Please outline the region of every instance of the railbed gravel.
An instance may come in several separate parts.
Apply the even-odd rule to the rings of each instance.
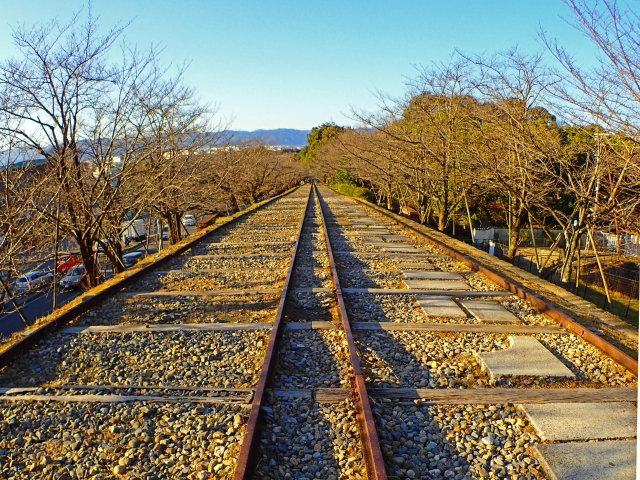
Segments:
[[[223,256],[215,258],[198,258],[198,256],[190,256],[180,257],[170,261],[168,265],[170,269],[189,269],[197,271],[204,269],[233,269],[248,270],[254,268],[269,268],[273,269],[286,268],[289,266],[291,259],[291,254],[278,254],[272,255],[245,256],[237,257],[225,257]]]
[[[535,335],[553,354],[576,374],[575,379],[541,377],[505,377],[493,380],[483,373],[475,354],[503,350],[510,346],[506,334],[446,333],[388,331],[384,332],[370,332],[360,331],[355,334],[356,345],[359,351],[366,382],[378,387],[387,388],[412,387],[417,388],[488,388],[493,386],[527,388],[541,388],[558,387],[569,388],[586,387],[637,386],[637,379],[628,371],[611,360],[603,357],[597,350],[575,335],[563,334],[541,334]]]
[[[193,254],[200,255],[240,254],[275,253],[292,253],[294,242],[270,242],[263,244],[253,241],[250,236],[246,238],[245,243],[239,244],[214,243],[202,244],[192,249]]]
[[[599,352],[597,348],[577,336],[572,334],[562,335],[539,334],[534,336],[553,353],[568,367],[576,374],[578,379],[594,383],[594,387],[637,387],[637,378],[623,367]]]
[[[97,396],[104,395],[131,396],[162,397],[178,397],[183,401],[189,401],[190,397],[198,397],[198,403],[201,398],[203,403],[230,403],[234,402],[246,404],[250,403],[253,397],[254,389],[229,389],[206,387],[168,387],[162,388],[156,387],[126,386],[84,386],[76,385],[66,386],[55,387],[31,387],[15,388],[5,393],[4,397],[21,396],[45,395],[54,397],[59,396]],[[150,399],[146,401],[154,401]]]
[[[315,250],[311,253],[306,253],[302,252],[296,256],[297,265],[302,267],[313,268],[325,269],[330,267],[328,256],[324,247],[322,250]]]
[[[330,240],[333,250],[343,252],[379,253],[383,253],[382,249],[367,242],[357,241],[351,240],[355,237],[346,238],[341,235],[331,234],[330,236]]]
[[[421,401],[409,402],[374,402],[373,409],[389,480],[414,479],[445,479],[462,480],[482,478],[530,480],[546,478],[537,460],[530,453],[530,448],[539,441],[524,415],[515,406],[501,405],[434,405]]]
[[[428,320],[421,311],[416,302],[416,295],[377,295],[358,293],[354,294],[343,295],[345,302],[348,314],[351,321],[365,322],[393,322],[426,323]]]
[[[483,352],[502,350],[509,345],[506,336],[490,335],[386,331],[354,331],[355,342],[362,362],[363,372],[366,382],[377,387],[388,388],[412,387],[419,388],[452,388],[477,386],[486,388],[490,383],[490,378],[482,373],[481,367],[472,353],[473,350]]]
[[[281,342],[273,384],[273,388],[282,388],[286,389],[299,388],[307,389],[314,388],[348,387],[348,374],[350,367],[346,337],[343,329],[323,329],[321,330],[285,330]]]
[[[301,239],[298,252],[310,252],[314,250],[322,251],[326,249],[324,237],[324,234],[321,229],[304,229],[302,233]]]
[[[290,291],[288,297],[290,303],[294,309],[298,309],[303,311],[307,311],[311,314],[317,313],[317,311],[327,310],[335,307],[336,303],[333,294],[327,292],[311,293]]]
[[[430,263],[434,266],[436,271],[453,272],[469,272],[471,271],[467,265],[463,263],[455,261],[449,258],[433,257],[425,257],[429,263]],[[398,268],[405,270],[408,268],[402,266],[402,262],[399,261]],[[442,254],[442,252],[437,252],[437,254]],[[483,280],[488,281],[486,278]]]
[[[276,313],[279,295],[256,295],[201,297],[187,296],[173,298],[153,297],[129,297],[115,296],[105,300],[97,307],[81,315],[73,325],[79,326],[98,325],[122,325],[192,323],[265,323],[272,322]]]
[[[199,272],[195,271],[148,275],[126,288],[125,291],[138,292],[163,291],[203,291],[233,289],[255,289],[282,288],[286,275],[286,270],[268,269],[248,269],[246,270],[235,270],[215,272]]]
[[[0,376],[0,384],[8,387],[68,385],[72,384],[87,385],[193,386],[202,386],[228,388],[240,388],[253,387],[257,382],[270,331],[266,330],[254,331],[208,332],[131,332],[123,333],[66,335],[61,333],[50,337],[42,342],[39,347],[32,348],[3,370]]]
[[[289,479],[356,480],[367,478],[361,451],[354,404],[351,400],[335,403],[316,403],[311,400],[301,399],[282,399],[272,406],[266,408],[265,425],[254,478],[258,480]]]
[[[358,269],[362,270],[367,269],[374,270],[378,269],[387,270],[393,270],[397,269],[396,263],[389,254],[382,254],[378,256],[366,255],[360,255],[356,252],[342,253],[334,253],[336,252],[340,252],[332,247],[337,268],[346,270],[349,269]]]
[[[331,273],[329,269],[318,269],[304,268],[306,269],[295,268],[292,277],[291,284],[295,286],[295,288],[331,288],[333,284],[331,277]]]
[[[545,316],[539,312],[534,307],[524,300],[514,296],[511,297],[500,299],[499,303],[506,309],[515,315],[522,322],[529,325],[544,326],[558,326],[557,322]]]
[[[361,293],[344,295],[348,314],[353,321],[425,323],[444,323],[481,324],[485,323],[468,314],[467,318],[426,317],[417,302],[418,295],[411,294],[403,295],[377,295]],[[461,300],[468,299],[498,302],[517,317],[524,324],[539,326],[558,326],[556,322],[544,316],[524,300],[512,296],[498,300],[492,297],[462,297]]]
[[[148,480],[172,478],[179,479],[231,479],[234,471],[249,413],[249,406],[236,404],[214,405],[187,403],[177,404],[142,402],[105,404],[97,403],[20,402],[0,403],[0,415],[6,420],[0,423],[0,465],[2,478],[43,480],[69,478],[100,480],[111,478],[132,478]]]
[[[373,270],[365,271],[354,269],[353,270],[341,269],[339,275],[341,286],[348,288],[388,288],[392,289],[399,288],[403,288],[403,276],[401,271],[377,271]]]
[[[280,230],[278,229],[264,229],[234,232],[226,235],[219,235],[211,238],[211,243],[221,244],[245,242],[249,241],[256,242],[283,242],[281,243],[295,242],[297,234],[293,229]]]
[[[483,274],[475,272],[477,273],[468,273],[463,275],[465,282],[469,284],[473,290],[480,291],[506,291],[506,289],[489,280]]]

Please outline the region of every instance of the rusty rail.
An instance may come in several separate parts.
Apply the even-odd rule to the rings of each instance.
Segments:
[[[395,218],[395,215],[361,199],[353,198],[359,202],[375,210],[379,213],[387,217],[418,235],[427,242],[439,248],[455,259],[466,264],[470,268],[483,274],[497,284],[530,303],[538,310],[567,328],[573,333],[581,337],[586,341],[590,343],[638,377],[638,361],[625,353],[578,322],[568,315],[551,305],[551,301],[539,294],[506,278],[499,273],[480,264],[472,258],[447,245],[440,241],[429,236],[406,222],[402,222]]]
[[[294,187],[279,195],[269,199],[260,204],[254,209],[245,211],[230,219],[200,233],[197,237],[182,245],[178,249],[159,258],[147,265],[125,276],[120,280],[94,295],[89,291],[81,303],[64,311],[54,318],[36,329],[30,332],[23,338],[8,347],[0,353],[0,368],[7,366],[10,362],[24,351],[35,345],[49,333],[68,323],[91,309],[98,303],[109,297],[165,263],[189,250],[221,228],[233,223],[238,219],[294,191],[300,187]]]
[[[300,241],[309,204],[309,200],[314,191],[312,187],[309,192],[300,224],[289,267],[284,284],[277,312],[274,321],[259,379],[255,393],[234,474],[234,480],[248,480],[252,477],[259,445],[261,432],[260,423],[266,388],[270,381],[275,368],[275,353],[278,347],[286,299]]]
[[[340,316],[346,335],[353,372],[351,380],[356,408],[356,415],[367,473],[369,479],[387,480],[384,461],[376,429],[370,402],[361,368],[360,363],[344,301],[331,246],[330,239],[324,216],[320,194],[314,184],[314,189],[319,202],[323,228],[325,233],[325,239]]]

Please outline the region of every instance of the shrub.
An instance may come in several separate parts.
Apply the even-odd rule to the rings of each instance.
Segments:
[[[366,188],[360,187],[355,186],[344,183],[339,183],[331,185],[331,189],[332,188],[339,193],[349,196],[354,197],[361,198],[370,202],[375,202],[375,196],[372,191]]]

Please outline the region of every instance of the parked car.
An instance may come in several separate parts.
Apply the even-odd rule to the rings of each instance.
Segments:
[[[60,286],[62,290],[77,288],[81,288],[85,284],[86,280],[86,274],[84,265],[80,263],[81,264],[77,264],[69,269],[66,275],[60,282]]]
[[[52,272],[47,272],[41,270],[37,271],[33,271],[26,274],[17,278],[16,283],[16,292],[33,291],[38,289],[51,282],[53,278]]]
[[[81,260],[77,258],[70,255],[61,255],[57,264],[57,273],[64,273],[74,266],[80,264]]]
[[[184,226],[194,226],[196,222],[195,217],[195,216],[191,214],[187,214],[182,217],[182,222]]]
[[[168,240],[170,237],[169,225],[164,225],[162,232],[162,239]]]
[[[132,252],[126,254],[122,256],[123,263],[125,267],[125,268],[129,268],[135,264],[140,258],[143,254],[143,252]]]

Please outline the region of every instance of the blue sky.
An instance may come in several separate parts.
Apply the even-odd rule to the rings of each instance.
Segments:
[[[164,47],[162,57],[165,62],[189,62],[186,80],[198,89],[203,100],[219,104],[221,116],[234,119],[232,129],[310,128],[329,120],[343,125],[354,123],[348,117],[352,106],[372,110],[376,102],[372,92],[377,89],[395,95],[403,94],[405,78],[415,75],[414,65],[446,60],[454,48],[476,53],[504,50],[517,43],[525,52],[540,49],[536,33],[541,25],[586,63],[593,55],[591,45],[560,18],[569,14],[561,0],[511,1],[476,0],[422,1],[372,1],[327,0],[320,2],[247,0],[243,1],[93,0],[93,10],[105,30],[118,21],[132,21],[126,32],[127,39],[141,47],[158,44]],[[25,2],[0,0],[2,19],[0,23],[0,60],[15,55],[10,38],[12,25],[45,22],[56,16],[66,22],[73,12],[86,7],[86,2],[77,0],[30,0]]]

